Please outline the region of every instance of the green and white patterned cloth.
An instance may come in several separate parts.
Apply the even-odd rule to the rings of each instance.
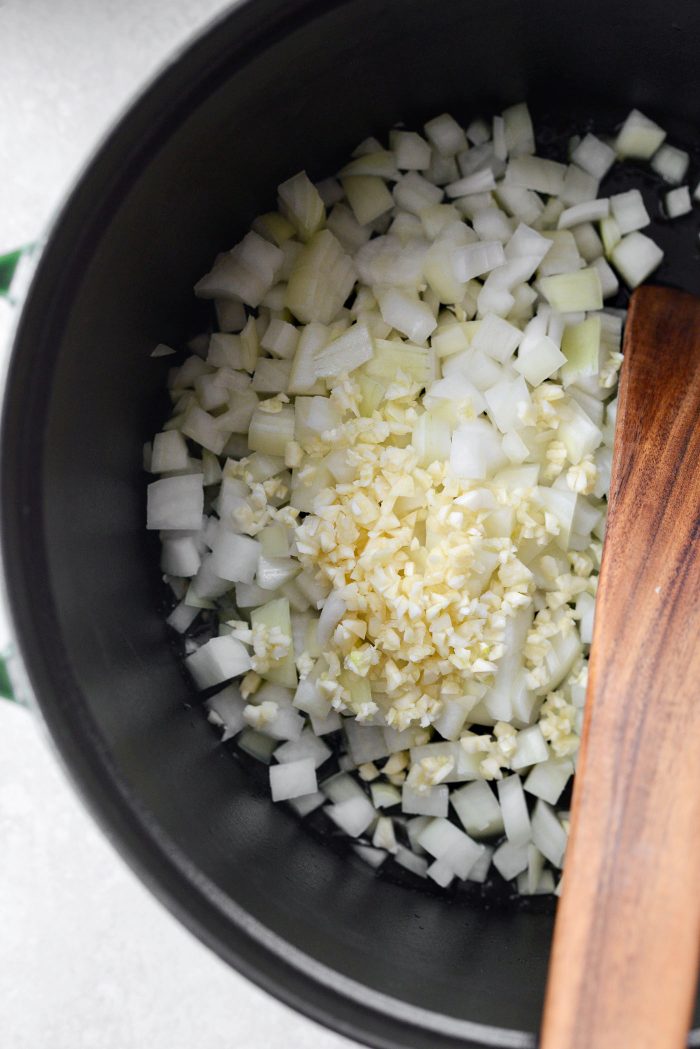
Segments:
[[[9,349],[9,340],[15,307],[23,292],[26,285],[22,272],[33,254],[32,247],[20,248],[0,256],[0,362]],[[14,650],[10,638],[9,625],[4,607],[0,607],[0,699],[9,699],[25,703],[27,689],[21,685],[21,671],[13,655]]]

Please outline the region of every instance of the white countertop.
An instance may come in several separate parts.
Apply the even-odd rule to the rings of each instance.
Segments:
[[[29,712],[0,699],[0,1028],[6,1049],[341,1049],[354,1045],[285,1008],[231,970],[183,929],[138,882],[83,810]],[[218,0],[0,0],[0,253],[32,241],[46,223],[80,165],[114,116],[158,64],[213,14],[229,5]],[[7,633],[0,616],[0,651]]]

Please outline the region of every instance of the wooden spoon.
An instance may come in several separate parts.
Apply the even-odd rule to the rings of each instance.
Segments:
[[[582,744],[576,779],[566,868],[556,920],[540,1049],[679,1049],[687,1044],[700,959],[700,298],[668,289],[644,286],[634,293],[627,320],[612,471],[609,514],[598,591]]]

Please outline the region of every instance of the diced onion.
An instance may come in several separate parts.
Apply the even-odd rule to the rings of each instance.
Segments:
[[[650,159],[660,147],[666,136],[666,132],[635,108],[630,112],[619,133],[615,142],[615,151],[620,158]]]
[[[525,781],[524,788],[527,792],[553,805],[558,801],[565,787],[573,772],[572,762],[567,758],[559,759],[551,758],[534,766]]]
[[[251,666],[250,657],[242,643],[230,636],[222,636],[213,638],[200,647],[196,652],[186,658],[185,663],[199,688],[205,689],[224,682],[248,671]]]
[[[663,144],[651,160],[651,167],[669,183],[678,184],[682,182],[686,174],[690,159],[688,153],[668,144]]]
[[[673,219],[688,213],[692,211],[692,203],[688,186],[682,186],[666,193],[664,197],[664,207],[667,217]]]
[[[464,150],[467,146],[465,132],[450,114],[443,114],[425,123],[424,129],[428,139],[442,156],[452,156]]]
[[[638,232],[633,232],[624,237],[615,247],[611,254],[611,261],[629,288],[635,288],[650,276],[663,260],[664,252],[651,239]]]
[[[542,291],[553,308],[561,313],[597,310],[602,308],[603,302],[599,275],[595,269],[589,267],[578,272],[545,277],[541,281]]]
[[[519,187],[540,192],[552,196],[558,195],[563,191],[566,169],[564,165],[554,161],[527,155],[513,158],[509,163],[506,172],[506,182]]]
[[[691,212],[687,152],[665,144],[665,130],[633,110],[612,145],[590,133],[569,139],[567,164],[537,155],[529,108],[522,103],[463,127],[446,113],[417,130],[395,126],[385,143],[366,138],[335,176],[313,184],[303,170],[279,186],[277,209],[261,214],[233,250],[219,254],[195,291],[212,302],[213,331],[203,322],[166,378],[172,413],[141,454],[150,483],[146,524],[160,535],[162,576],[176,602],[167,623],[181,635],[185,661],[213,725],[247,756],[268,766],[272,797],[352,840],[349,847],[372,869],[391,861],[442,888],[459,881],[486,882],[493,868],[524,896],[552,892],[564,857],[569,814],[559,810],[577,761],[612,459],[624,311],[602,306],[624,282],[634,288],[658,266],[664,254],[642,231],[651,219],[631,166],[621,192],[599,199],[599,186],[617,157],[643,159],[669,184],[663,211],[669,219]],[[163,343],[153,355],[173,354]]]
[[[521,846],[527,844],[531,839],[531,829],[529,816],[521,779],[518,775],[509,776],[498,782],[498,794],[506,837],[513,846]]]
[[[532,840],[542,854],[556,867],[561,867],[567,840],[566,834],[552,808],[544,801],[538,799],[532,817]]]
[[[641,194],[636,188],[624,193],[613,195],[610,199],[610,205],[612,216],[615,220],[622,235],[643,228],[651,222]]]
[[[614,163],[616,158],[615,151],[608,145],[589,132],[582,139],[572,154],[572,161],[585,171],[600,180],[606,175]]]
[[[493,853],[492,860],[493,865],[505,880],[511,880],[527,868],[528,864],[528,844],[515,845],[506,839]]]
[[[201,474],[192,474],[161,479],[148,485],[147,528],[151,530],[198,530],[201,524],[204,504],[203,481]]]

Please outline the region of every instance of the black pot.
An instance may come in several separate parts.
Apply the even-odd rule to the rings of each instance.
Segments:
[[[700,115],[700,7],[695,0],[586,0],[574,5],[558,0],[352,0],[258,0],[240,3],[172,63],[115,128],[90,164],[51,232],[19,324],[8,381],[2,436],[2,531],[6,578],[16,634],[42,714],[73,778],[107,833],[145,881],[190,929],[242,972],[283,1000],[342,1032],[380,1047],[532,1046],[539,1021],[552,923],[551,908],[532,910],[449,898],[389,882],[313,838],[287,809],[270,804],[265,787],[221,748],[178,664],[162,620],[157,557],[144,528],[145,479],[140,469],[141,445],[162,422],[165,364],[148,357],[157,341],[180,343],[193,324],[191,288],[218,250],[232,246],[258,212],[270,208],[277,183],[304,166],[314,178],[330,173],[360,139],[403,119],[417,123],[447,109],[463,119],[527,97],[537,115],[563,114],[565,123],[596,114],[610,128],[635,104],[664,122],[680,141],[689,140]],[[679,264],[669,277],[691,285]]]

